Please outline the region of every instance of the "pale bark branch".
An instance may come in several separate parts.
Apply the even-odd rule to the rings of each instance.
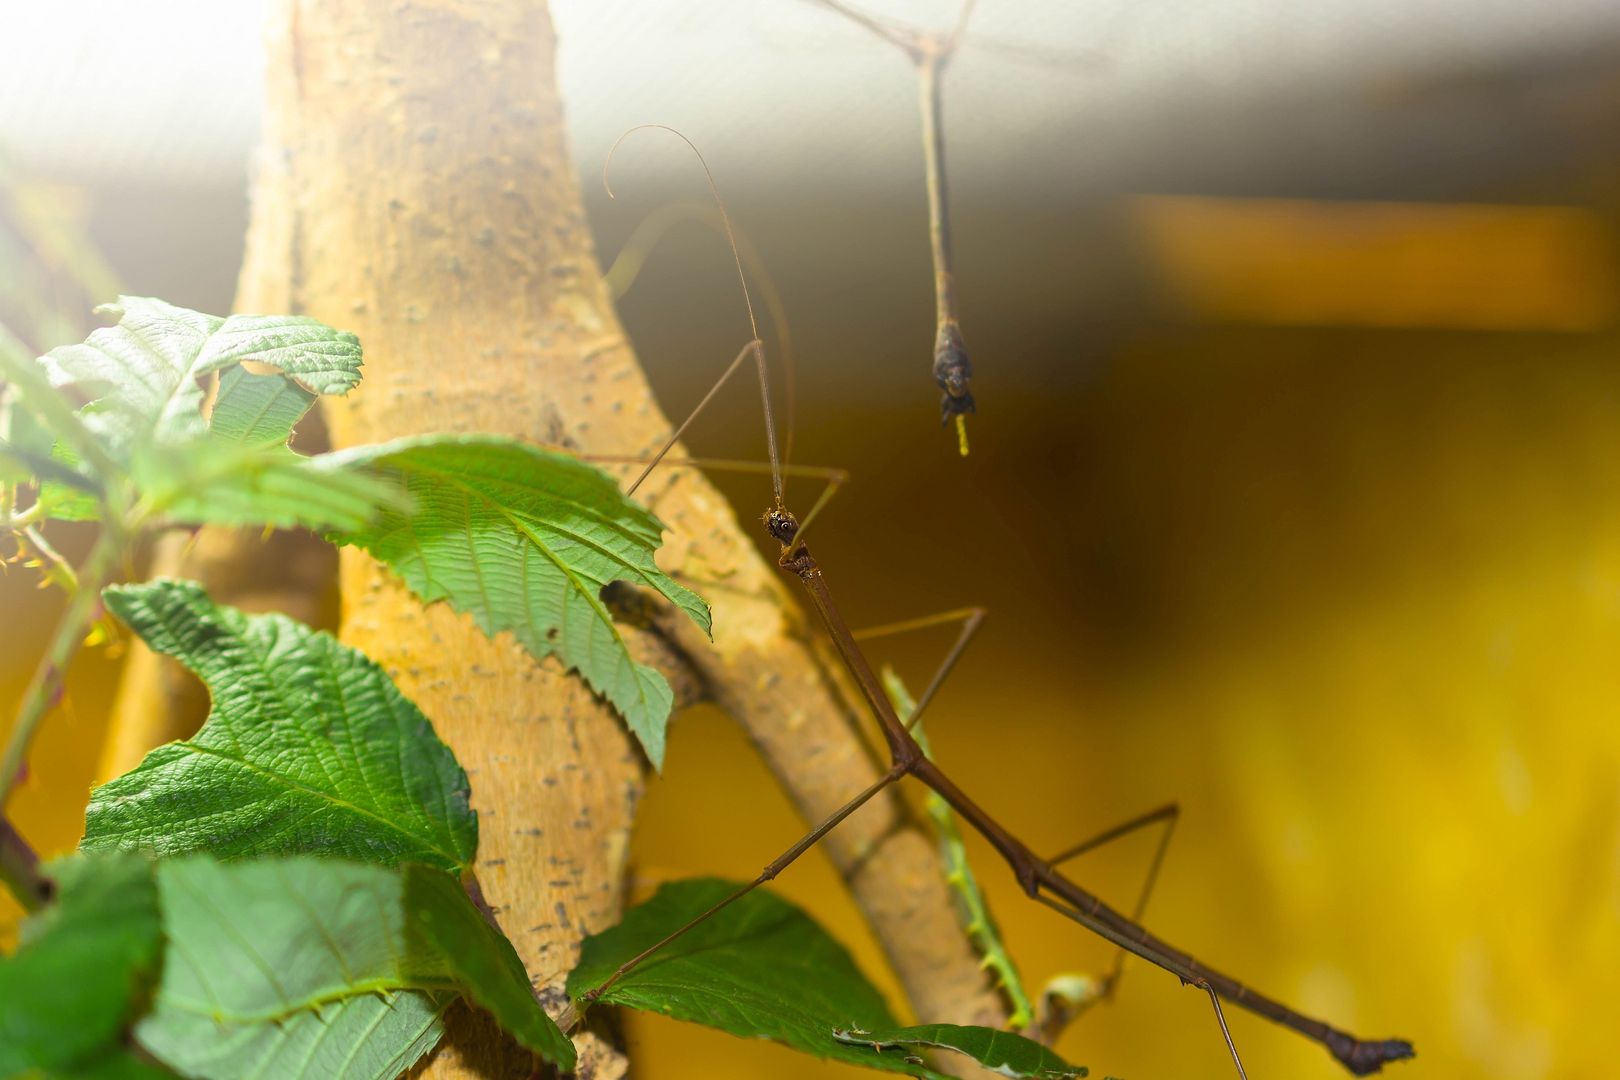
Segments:
[[[552,32],[544,6],[519,0],[281,0],[271,33],[266,122],[242,294],[358,332],[366,348],[365,382],[329,415],[337,446],[427,431],[496,431],[589,453],[648,454],[670,432],[614,315],[587,230],[555,85]],[[481,820],[479,881],[549,1006],[557,1006],[580,938],[617,920],[631,823],[642,789],[644,763],[615,714],[554,662],[536,664],[505,634],[493,641],[444,606],[427,610],[365,556],[346,551],[342,560],[343,638],[374,656],[431,718],[469,771]],[[645,500],[672,530],[659,562],[713,602],[714,643],[683,620],[666,628],[673,650],[641,640],[686,697],[706,690],[742,724],[807,819],[818,820],[877,775],[840,669],[818,652],[776,568],[760,557],[724,499],[699,474],[677,469],[649,480]],[[931,840],[907,818],[899,798],[883,797],[831,834],[826,846],[881,940],[920,1018],[998,1024],[1005,1014],[957,923]],[[427,1071],[434,1076],[516,1076],[510,1053],[484,1024],[460,1022]],[[587,1038],[580,1076],[618,1076],[624,1063],[605,1040]],[[743,877],[758,867],[717,868]]]

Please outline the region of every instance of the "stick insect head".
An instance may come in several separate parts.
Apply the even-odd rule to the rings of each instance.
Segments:
[[[791,512],[780,506],[776,506],[767,511],[763,516],[763,521],[770,535],[785,547],[791,546],[799,530],[799,522]]]

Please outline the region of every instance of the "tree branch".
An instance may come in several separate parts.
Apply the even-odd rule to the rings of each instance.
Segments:
[[[272,26],[266,121],[242,291],[272,309],[301,311],[359,333],[367,352],[366,382],[329,414],[337,446],[427,431],[494,431],[592,453],[646,455],[670,432],[613,313],[586,226],[555,87],[552,32],[544,9],[529,2],[362,0],[340,5],[282,0]],[[426,610],[390,576],[356,552],[342,557],[343,638],[376,658],[427,713],[469,771],[482,828],[478,873],[484,892],[554,1012],[580,939],[617,921],[631,821],[641,793],[644,764],[617,717],[554,662],[536,664],[505,634],[493,641],[443,605]],[[704,686],[745,727],[806,818],[817,821],[876,776],[841,669],[821,654],[773,567],[760,557],[722,497],[699,475],[682,469],[655,475],[642,492],[673,533],[660,560],[714,602],[715,642],[688,625],[668,631],[677,649],[657,658],[676,686]],[[957,924],[931,839],[911,823],[897,797],[878,798],[828,839],[828,849],[884,944],[919,1016],[931,1020],[998,1024],[1005,1013]],[[469,1015],[426,1069],[433,1077],[522,1075],[501,1038]],[[625,1066],[604,1037],[586,1036],[580,1075],[618,1076]]]

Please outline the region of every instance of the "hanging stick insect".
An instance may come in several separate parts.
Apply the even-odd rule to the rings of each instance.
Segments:
[[[853,632],[842,617],[824,571],[803,540],[810,524],[844,475],[837,470],[793,469],[781,466],[772,416],[766,359],[736,244],[732,244],[753,335],[716,384],[650,460],[627,490],[632,494],[658,465],[698,465],[699,459],[666,460],[666,455],[724,384],[751,357],[760,385],[773,496],[762,523],[779,546],[778,566],[799,580],[840,658],[877,721],[890,758],[889,767],[877,781],[853,797],[768,864],[754,880],[616,969],[606,980],[581,998],[588,1007],[619,979],[678,938],[783,871],[851,815],[891,785],[910,775],[934,791],[1004,859],[1024,893],[1128,952],[1154,964],[1208,995],[1230,1056],[1241,1078],[1246,1074],[1223,1013],[1223,1001],[1251,1011],[1319,1043],[1356,1076],[1377,1072],[1388,1062],[1414,1056],[1412,1044],[1402,1039],[1364,1040],[1300,1012],[1199,961],[1156,936],[1073,881],[1058,868],[1062,862],[1141,826],[1175,819],[1174,807],[1162,808],[1110,830],[1051,859],[1042,858],[952,780],[925,752],[912,731],[980,627],[984,613],[977,609],[880,628],[881,633],[917,628],[960,617],[961,631],[905,722],[900,719],[858,641],[867,636]],[[785,506],[782,476],[789,471],[827,476],[830,485],[802,522]],[[728,238],[731,226],[714,179],[696,146],[680,132],[662,125],[641,125],[671,131],[699,154]],[[1162,845],[1148,883],[1157,871]]]
[[[969,447],[964,417],[977,410],[971,382],[973,372],[960,328],[953,271],[947,186],[945,172],[941,78],[958,49],[976,0],[964,0],[954,27],[948,32],[926,32],[902,28],[880,20],[836,0],[818,1],[902,50],[914,65],[917,75],[936,307],[936,333],[931,373],[941,392],[941,423],[955,422],[960,453],[966,457]]]

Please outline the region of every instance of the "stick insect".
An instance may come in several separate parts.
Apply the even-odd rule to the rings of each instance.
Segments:
[[[734,240],[731,245],[753,334],[710,391],[664,443],[626,490],[632,495],[658,465],[699,465],[701,459],[667,459],[668,453],[721,388],[751,358],[759,382],[772,489],[771,502],[761,518],[766,531],[778,546],[777,565],[799,581],[836,651],[877,722],[891,762],[883,774],[766,865],[752,881],[621,966],[581,1000],[587,1007],[624,975],[699,924],[778,875],[879,793],[910,775],[932,789],[1000,854],[1026,895],[1101,936],[1122,951],[1141,957],[1207,994],[1237,1075],[1247,1077],[1222,1009],[1223,1000],[1271,1020],[1325,1047],[1339,1062],[1357,1076],[1378,1072],[1385,1063],[1414,1056],[1412,1044],[1402,1039],[1362,1040],[1251,988],[1152,934],[1138,920],[1147,894],[1137,903],[1135,918],[1121,914],[1060,871],[1061,863],[1142,826],[1175,818],[1173,806],[1153,811],[1045,860],[953,781],[947,772],[926,755],[913,730],[979,629],[984,613],[977,609],[889,625],[876,633],[915,629],[953,618],[961,620],[960,632],[906,720],[901,721],[860,645],[863,634],[851,630],[840,612],[825,572],[803,540],[811,522],[841,478],[839,471],[784,468],[778,453],[766,358],[740,256]],[[830,483],[802,522],[788,507],[783,496],[783,475],[794,472],[826,475]],[[614,151],[630,133],[649,127],[671,131],[698,154],[729,241],[733,231],[716,183],[698,148],[682,132],[651,123],[627,131],[613,147],[604,166],[604,184]],[[1147,881],[1150,889],[1164,851],[1162,842]],[[1117,966],[1107,981],[1118,981]]]
[[[965,416],[977,411],[971,384],[973,371],[960,328],[954,276],[944,155],[943,112],[941,82],[945,69],[956,54],[976,0],[964,0],[952,30],[942,33],[910,30],[880,20],[836,0],[818,1],[903,51],[911,61],[917,74],[936,312],[936,333],[931,373],[941,392],[941,424],[955,422],[960,455],[967,456],[969,448]]]

